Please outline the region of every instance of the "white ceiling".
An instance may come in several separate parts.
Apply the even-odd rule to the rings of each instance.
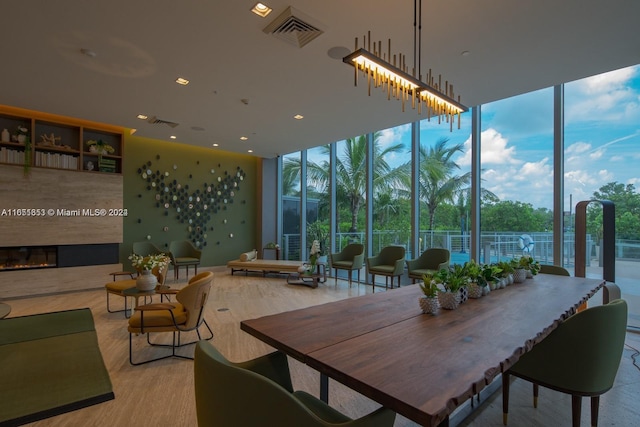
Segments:
[[[369,97],[365,86],[353,87],[353,68],[327,55],[331,47],[354,48],[354,39],[371,31],[373,40],[392,41],[392,53],[402,52],[413,62],[413,0],[266,0],[274,10],[266,19],[250,13],[254,0],[59,0],[53,1],[3,0],[0,10],[0,103],[137,129],[137,135],[166,140],[174,133],[179,143],[208,147],[217,142],[220,150],[243,153],[252,148],[257,156],[270,157],[409,122],[417,117],[413,111],[402,113],[398,100],[386,101],[386,94],[376,91]],[[453,84],[465,105],[473,106],[615,69],[640,63],[640,39],[637,35],[640,0],[423,0],[423,71],[431,68]],[[300,49],[261,31],[290,5],[323,27],[325,33]],[[139,113],[180,124],[175,129],[135,119]],[[173,81],[180,75],[192,81],[184,88]],[[96,52],[94,59],[80,53],[83,48]],[[292,119],[295,114],[305,115],[303,120]]]

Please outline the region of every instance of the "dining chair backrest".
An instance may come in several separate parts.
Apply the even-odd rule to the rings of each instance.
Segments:
[[[378,256],[379,265],[394,265],[397,260],[404,260],[405,254],[405,248],[401,246],[387,246],[382,248]]]

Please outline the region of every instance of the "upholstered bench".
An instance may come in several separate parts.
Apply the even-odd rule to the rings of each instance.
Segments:
[[[253,250],[242,254],[238,259],[227,262],[227,267],[231,269],[232,276],[237,271],[244,271],[246,276],[249,272],[262,272],[263,276],[269,273],[297,273],[299,267],[303,264],[301,261],[279,260],[266,260],[257,258],[257,251]]]

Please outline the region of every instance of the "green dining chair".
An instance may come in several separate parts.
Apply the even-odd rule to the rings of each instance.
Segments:
[[[502,374],[503,410],[503,423],[507,426],[510,376],[513,375],[534,383],[534,407],[537,407],[538,393],[538,385],[572,395],[572,426],[580,427],[581,404],[583,396],[591,397],[591,426],[597,426],[599,405],[599,397],[612,387],[619,367],[625,340],[627,319],[627,303],[619,298],[606,305],[591,307],[572,316],[562,323],[543,340],[520,358],[512,367]]]
[[[565,276],[570,276],[570,274],[568,270],[563,267],[554,265],[551,265],[541,264],[539,273],[545,274],[549,274]]]
[[[450,250],[443,248],[428,248],[416,259],[406,261],[408,276],[412,281],[412,283],[416,283],[416,280],[422,281],[424,274],[433,274],[443,269],[448,269],[450,262]]]
[[[351,243],[344,247],[342,251],[337,253],[332,253],[329,255],[330,265],[335,271],[335,279],[337,284],[338,270],[340,269],[348,271],[348,277],[349,285],[351,288],[352,280],[352,273],[355,269],[357,273],[357,283],[360,283],[360,271],[364,264],[364,245],[357,243]]]
[[[194,374],[197,420],[199,427],[245,426],[312,427],[342,426],[357,427],[361,426],[378,427],[393,426],[396,413],[383,407],[354,421],[310,394],[302,391],[293,391],[288,364],[287,357],[283,352],[276,352],[242,363],[231,363],[212,345],[206,341],[199,341],[195,351]]]
[[[387,246],[382,248],[377,256],[370,257],[366,259],[367,274],[372,275],[372,284],[374,292],[375,290],[375,276],[380,275],[385,276],[385,288],[388,288],[388,279],[391,278],[391,288],[393,288],[394,277],[398,277],[398,287],[400,287],[400,281],[401,277],[404,272],[405,260],[405,248],[401,246]]]

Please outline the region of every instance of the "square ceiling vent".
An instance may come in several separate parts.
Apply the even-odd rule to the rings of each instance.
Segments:
[[[264,32],[295,46],[301,48],[316,38],[324,33],[323,26],[312,18],[297,10],[292,7],[288,8],[263,29]]]

